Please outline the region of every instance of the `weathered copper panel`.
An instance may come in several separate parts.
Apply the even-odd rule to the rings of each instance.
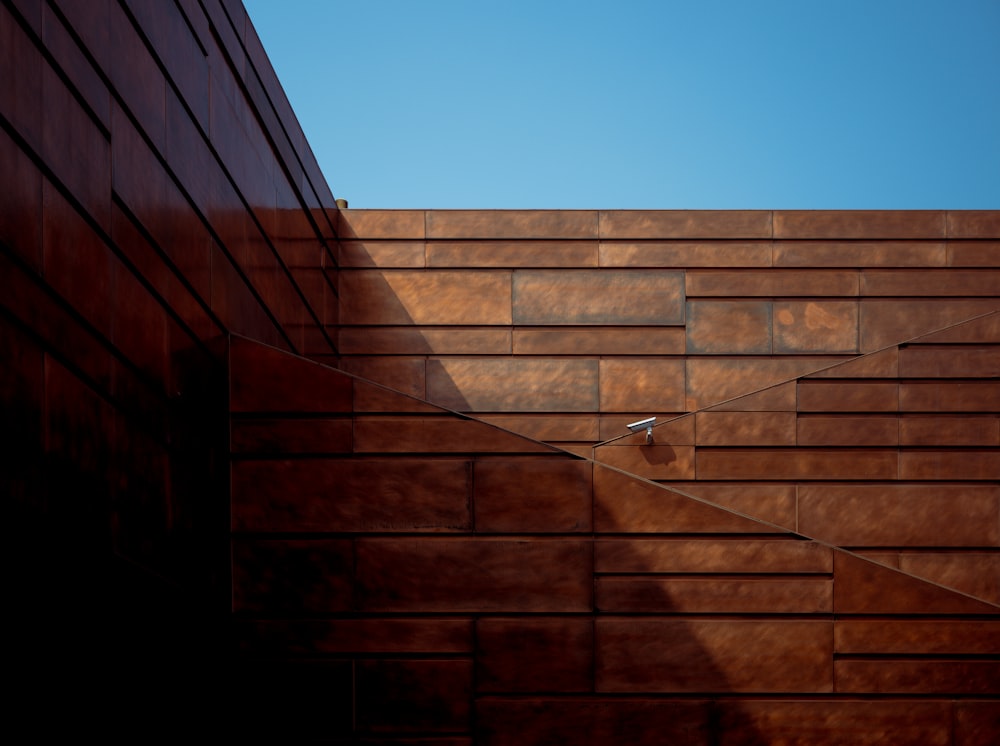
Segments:
[[[813,542],[789,540],[753,539],[706,539],[693,540],[681,539],[598,539],[595,545],[595,573],[833,573],[831,548]]]
[[[362,660],[355,663],[356,679],[355,698],[356,728],[362,732],[373,733],[408,733],[426,731],[467,732],[471,725],[471,702],[473,690],[473,666],[471,660],[438,660],[388,659],[384,660]]]
[[[420,453],[521,452],[552,453],[553,448],[475,420],[453,417],[384,416],[380,417],[358,417],[354,423],[354,453]]]
[[[838,614],[908,614],[918,610],[932,609],[939,614],[996,614],[997,607],[850,554],[839,550],[834,556],[834,611]]]
[[[441,413],[441,409],[413,396],[406,395],[380,385],[359,379],[353,379],[354,397],[354,413]],[[422,390],[423,384],[423,361],[419,360],[419,382]]]
[[[672,238],[691,239],[715,238],[722,239],[771,239],[771,213],[767,211],[666,210],[605,210],[600,212],[600,238],[605,239],[668,239]]]
[[[858,353],[858,303],[851,301],[775,301],[773,307],[773,352],[780,354],[803,353]]]
[[[608,445],[596,449],[595,458],[599,462],[648,479],[695,479],[694,465],[695,451],[694,446],[661,445],[644,445],[645,434],[639,435],[643,444],[629,445]]]
[[[843,699],[839,700],[752,700],[720,701],[720,733],[719,746],[734,746],[752,743],[797,746],[814,746],[820,744],[841,744],[845,746],[883,746],[890,743],[896,746],[951,746],[952,710],[950,701],[874,700]]]
[[[380,383],[405,394],[417,397],[424,398],[426,394],[427,366],[426,359],[422,357],[346,357],[341,360],[340,366],[345,372]],[[398,397],[393,397],[394,401],[399,401]],[[372,390],[367,394],[375,394]],[[387,411],[398,411],[391,409]]]
[[[686,700],[614,698],[546,698],[479,698],[476,702],[476,725],[482,743],[491,746],[522,746],[526,744],[585,744],[589,746],[620,743],[632,746],[660,746],[665,743],[688,744],[708,744],[710,739],[709,702],[686,699]]]
[[[755,446],[796,445],[796,416],[794,412],[732,412],[705,411],[695,414],[697,445],[740,445]]]
[[[42,79],[43,57],[30,38],[21,28],[12,12],[5,6],[0,11],[0,59],[4,71],[18,70],[18,74],[6,74],[0,84],[0,109],[13,128],[23,135],[32,147],[38,149],[41,140],[43,108],[42,103]],[[34,12],[36,22],[41,25],[41,3]]]
[[[452,654],[471,654],[473,650],[473,623],[471,619],[438,618],[428,619],[382,618],[378,619],[263,619],[241,620],[235,624],[235,635],[241,650],[263,655],[317,656],[349,653],[358,654],[415,654],[419,653]]]
[[[232,467],[232,526],[239,531],[353,532],[358,531],[453,531],[471,529],[470,499],[472,486],[472,463],[462,459],[372,458],[368,459],[315,459],[234,461]]]
[[[600,440],[598,420],[597,416],[581,415],[518,415],[493,414],[480,416],[482,420],[527,437],[548,442],[559,441],[585,441],[594,442]]]
[[[900,569],[931,581],[990,602],[1000,606],[1000,553],[966,552],[936,552],[905,553],[899,554],[899,565]],[[997,546],[998,542],[991,546]]]
[[[603,466],[594,465],[594,529],[603,533],[774,533],[775,527],[751,519]]]
[[[788,269],[732,271],[705,269],[693,269],[686,272],[685,292],[688,297],[734,296],[739,297],[783,297],[810,296],[853,297],[859,295],[859,272],[851,270],[804,270]]]
[[[682,241],[629,243],[609,241],[602,241],[600,245],[600,266],[605,267],[767,267],[771,266],[771,241],[734,241],[700,242]]]
[[[1000,702],[994,701],[957,701],[954,706],[955,715],[954,724],[954,746],[994,746],[997,733],[1000,733]]]
[[[686,411],[701,409],[730,399],[767,388],[837,362],[836,358],[809,358],[805,357],[765,358],[740,357],[724,358],[705,358],[689,357],[685,362],[687,377]],[[790,407],[785,405],[794,394],[794,389],[773,389],[762,395],[771,401],[766,405],[754,404],[749,406],[746,399],[733,404],[740,409],[779,410],[794,409],[794,404]]]
[[[862,660],[841,659],[834,661],[835,689],[839,692],[850,692],[890,694],[993,694],[1000,688],[1000,666],[993,660]]]
[[[995,416],[977,416],[973,414],[959,415],[905,415],[900,418],[899,441],[901,445],[918,446],[1000,446],[1000,420]]]
[[[474,268],[497,267],[526,268],[535,267],[561,267],[570,268],[598,266],[598,243],[594,241],[549,241],[525,240],[524,241],[428,242],[426,246],[427,267],[469,267]]]
[[[682,359],[600,359],[600,412],[624,412],[647,411],[680,412],[684,410],[685,367]]]
[[[899,445],[899,419],[894,415],[817,415],[801,415],[797,422],[797,444],[803,446],[884,446]]]
[[[996,238],[1000,237],[1000,214],[996,211],[948,211],[947,218],[948,237],[961,239]]]
[[[784,383],[772,385],[757,392],[743,395],[709,407],[706,411],[721,412],[729,411],[738,412],[787,412],[795,410],[797,385],[795,380]]]
[[[1000,449],[988,450],[935,451],[920,449],[901,451],[899,455],[899,479],[928,480],[1000,480]]]
[[[930,333],[919,338],[918,344],[977,344],[994,345],[1000,338],[1000,312],[990,311],[982,316],[954,325],[940,331]]]
[[[545,412],[595,412],[598,407],[598,361],[593,359],[549,358],[434,358],[427,362],[427,398],[438,405],[460,411]]]
[[[42,269],[48,285],[67,301],[91,324],[107,338],[111,338],[112,305],[107,302],[112,290],[112,274],[119,263],[109,248],[53,186],[47,180],[42,187]]]
[[[783,210],[774,211],[774,237],[793,239],[939,239],[946,237],[946,213],[942,211],[877,210],[863,211]]]
[[[664,486],[674,488],[686,494],[694,495],[702,499],[737,512],[792,530],[796,530],[796,485],[788,483],[758,481],[738,482],[672,482],[664,482]]]
[[[232,568],[233,610],[237,612],[253,611],[268,614],[321,614],[352,610],[354,605],[352,580],[354,556],[352,541],[343,539],[287,540],[257,539],[235,539],[232,545]]]
[[[337,234],[342,239],[360,238],[365,239],[424,239],[424,212],[417,210],[338,210]]]
[[[337,262],[340,268],[420,268],[425,266],[425,244],[421,241],[386,240],[384,241],[368,240],[366,241],[341,241],[337,243]]]
[[[340,329],[337,340],[338,351],[343,355],[483,354],[511,355],[511,333],[510,329],[479,328],[385,327],[350,327]]]
[[[896,412],[899,408],[899,385],[895,382],[839,381],[801,380],[798,384],[798,412]]]
[[[898,374],[898,347],[892,347],[876,352],[870,352],[859,357],[830,366],[807,376],[809,378],[895,378]]]
[[[593,652],[593,622],[590,617],[564,618],[524,618],[512,619],[482,618],[476,622],[476,686],[478,692],[589,692],[592,688]]]
[[[490,459],[476,460],[474,467],[474,485],[473,500],[476,531],[490,533],[551,533],[591,531],[592,499],[592,463],[567,458],[553,459],[524,458],[516,459]]]
[[[900,410],[908,412],[969,412],[976,413],[1000,411],[1000,383],[989,381],[967,382],[950,382],[945,385],[940,382],[901,381],[899,389]]]
[[[367,611],[423,612],[428,613],[454,611],[487,612],[560,612],[589,611],[592,603],[592,555],[589,542],[581,540],[543,539],[361,539],[357,540],[356,589],[359,607]]]
[[[17,146],[4,131],[0,131],[0,173],[5,174],[4,183],[5,196],[0,205],[0,241],[11,248],[36,271],[40,269],[42,260],[41,239],[42,217],[42,179],[40,171]],[[4,76],[8,78],[16,78],[20,76]],[[2,47],[6,42],[0,42]]]
[[[957,267],[1000,267],[1000,242],[992,241],[981,241],[963,242],[949,241],[948,246],[948,266]]]
[[[575,210],[430,210],[426,212],[427,239],[596,239],[598,235],[598,215],[597,211]]]
[[[282,454],[325,453],[351,453],[353,449],[353,421],[347,418],[339,419],[318,418],[298,419],[256,418],[248,420],[233,420],[230,435],[230,448],[233,453]]]
[[[684,355],[685,343],[685,330],[683,326],[669,327],[611,327],[583,329],[555,328],[526,328],[513,330],[513,354],[519,355]]]
[[[106,134],[81,106],[71,90],[67,88],[54,70],[43,63],[42,70],[42,105],[45,114],[42,118],[41,138],[39,154],[54,175],[102,228],[106,230],[110,227],[112,152]],[[159,126],[162,133],[162,111]]]
[[[379,271],[341,271],[339,278],[341,303],[340,322],[346,325],[358,324],[407,325],[413,324],[500,325],[511,323],[511,281],[509,272],[475,271],[452,272],[444,271],[395,270]]]
[[[81,95],[98,119],[105,127],[110,128],[110,100],[109,91],[81,50],[51,8],[42,4],[42,41],[47,50],[52,53],[58,66],[69,76],[72,85]],[[179,54],[176,59],[183,58]]]
[[[279,350],[237,338],[233,338],[230,351],[231,364],[237,372],[232,378],[230,407],[233,412],[301,411],[306,412],[351,412],[352,384],[350,378],[336,371],[285,353]]]
[[[897,472],[897,455],[894,450],[876,449],[820,449],[803,447],[795,449],[748,449],[702,448],[697,452],[696,467],[698,479],[734,479],[738,480],[761,479],[823,479],[862,480],[895,479]]]
[[[925,655],[995,654],[1000,652],[1000,621],[964,620],[931,620],[909,619],[888,620],[840,619],[835,622],[834,630],[835,652],[842,654],[876,654]]]
[[[942,242],[918,241],[775,241],[774,246],[774,267],[942,267],[947,265],[946,243]]]
[[[638,619],[598,618],[595,623],[596,648],[595,689],[599,692],[760,692],[830,692],[833,688],[830,660],[832,653],[832,623],[823,621],[783,621]]]
[[[1000,489],[995,485],[956,484],[803,484],[798,486],[799,504],[799,528],[803,533],[840,546],[972,546],[997,545],[1000,541]]]
[[[691,354],[769,354],[771,350],[772,307],[770,302],[762,301],[689,301],[687,305],[687,336],[686,353]]]
[[[1000,300],[984,298],[962,298],[950,300],[928,298],[920,300],[892,299],[865,299],[860,302],[860,334],[861,350],[867,352],[893,345],[1000,308]]]
[[[929,345],[920,344],[905,347],[899,351],[900,376],[914,378],[995,378],[1000,377],[1000,345],[973,347],[959,347],[952,345]]]
[[[861,272],[861,296],[959,296],[963,297],[976,296],[1000,296],[1000,270],[982,269],[973,269],[907,270],[901,271],[868,269]]]
[[[599,612],[610,613],[641,612],[666,613],[732,613],[811,614],[832,612],[832,583],[829,579],[747,578],[647,578],[601,577],[596,580],[596,607]]]
[[[517,324],[562,325],[676,325],[684,323],[683,273],[667,270],[587,270],[569,271],[547,270],[516,270],[513,274],[513,321]]]

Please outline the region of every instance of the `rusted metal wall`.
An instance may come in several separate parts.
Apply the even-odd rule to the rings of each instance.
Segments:
[[[4,0],[0,5],[0,342],[8,598],[15,643],[12,710],[39,734],[91,731],[129,742],[169,731],[269,739],[397,744],[863,742],[992,744],[998,728],[997,609],[989,579],[997,528],[991,327],[898,343],[997,308],[998,214],[934,212],[337,211],[242,7],[228,0]],[[683,415],[657,429],[652,447],[624,440],[590,451],[634,418]],[[867,501],[904,521],[873,526],[856,507]],[[699,410],[783,380],[791,383],[711,411]],[[808,373],[886,347],[831,376]]]
[[[326,333],[336,310],[329,192],[240,3],[211,1],[5,0],[0,5],[0,390],[2,396],[0,493],[5,501],[5,576],[15,649],[9,669],[19,697],[10,707],[43,730],[79,723],[82,731],[113,732],[131,715],[168,727],[186,716],[174,697],[164,694],[173,677],[199,692],[206,656],[219,657],[217,616],[228,600],[224,471],[213,457],[212,420],[224,432],[224,357],[212,341],[233,330],[286,349],[329,354],[334,349]],[[207,400],[214,376],[219,380],[218,397]],[[118,702],[111,719],[102,703]]]
[[[692,411],[910,338],[1000,307],[1000,220],[996,213],[927,211],[807,212],[769,211],[404,211],[346,210],[340,216],[343,303],[339,337],[344,369],[547,441],[586,452],[585,446],[625,434],[624,424],[649,415],[664,417]]]
[[[234,338],[231,351],[232,521],[234,619],[242,657],[236,728],[274,738],[374,743],[523,744],[568,743],[608,744],[829,743],[983,744],[996,735],[1000,686],[1000,607],[923,580],[774,524],[754,519],[597,462],[590,461],[250,341]]]

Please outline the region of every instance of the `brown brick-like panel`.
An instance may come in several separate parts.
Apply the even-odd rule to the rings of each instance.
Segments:
[[[680,238],[713,238],[722,239],[771,238],[771,213],[766,211],[666,211],[610,210],[600,212],[600,238],[605,239]]]
[[[775,241],[774,246],[774,266],[779,267],[915,267],[942,267],[947,265],[947,244],[940,241],[825,241]]]
[[[416,210],[338,210],[337,232],[341,238],[382,239],[405,239],[424,238],[424,212]]]
[[[473,684],[472,663],[467,660],[389,660],[360,660],[356,665],[356,724],[359,731],[371,733],[415,733],[431,731],[459,732],[468,731],[471,719],[470,703]]]
[[[682,273],[665,270],[632,271],[628,270],[591,270],[569,271],[545,270],[518,270],[513,274],[513,320],[515,324],[536,325],[627,325],[631,324],[654,325],[671,325],[684,323],[684,293]]]
[[[488,533],[571,533],[591,530],[592,503],[592,464],[589,462],[561,459],[482,459],[475,463],[474,509],[476,531]]]
[[[494,325],[511,323],[510,297],[511,293],[511,276],[508,272],[472,271],[463,272],[403,270],[371,271],[351,270],[340,274],[340,323],[347,325],[418,325],[465,324]]]
[[[592,412],[598,410],[598,361],[592,359],[540,358],[445,358],[429,360],[427,370],[427,399],[443,406],[460,411],[507,412]]]
[[[352,541],[339,539],[320,539],[316,540],[242,539],[233,542],[232,564],[233,610],[239,612],[255,612],[295,614],[321,614],[352,610],[354,606],[352,572],[354,553]]]
[[[883,480],[897,478],[897,452],[881,449],[847,449],[832,451],[817,449],[706,449],[698,450],[696,468],[698,479],[781,479],[804,480],[812,479],[833,480]]]
[[[720,744],[727,746],[749,743],[815,744],[840,740],[859,746],[878,746],[889,742],[903,746],[950,746],[952,742],[952,705],[951,701],[849,700],[799,700],[749,700],[723,702],[720,706]]]
[[[826,579],[749,578],[745,579],[695,578],[666,579],[660,578],[624,578],[614,577],[597,579],[595,603],[598,611],[605,613],[627,613],[631,612],[662,613],[818,614],[832,612],[832,582]]]
[[[427,266],[433,267],[483,268],[488,267],[533,268],[558,267],[573,268],[598,266],[598,245],[596,241],[540,241],[536,240],[510,241],[493,240],[472,242],[466,241],[428,242],[426,246]]]
[[[970,597],[959,594],[845,552],[838,552],[835,557],[834,609],[837,614],[897,614],[916,609],[933,609],[939,613],[962,614],[997,614],[997,607]]]
[[[839,546],[995,546],[1000,544],[1000,488],[994,485],[972,484],[814,484],[801,484],[798,489],[799,527],[805,535],[820,537]]]
[[[774,527],[722,510],[710,504],[697,501],[653,484],[634,479],[628,475],[610,468],[594,465],[594,528],[601,533],[684,533],[693,532],[716,533],[773,533]]]
[[[595,571],[599,573],[662,573],[669,574],[692,573],[748,573],[759,574],[810,573],[823,574],[832,572],[832,549],[815,543],[790,540],[748,539],[705,539],[694,540],[682,539],[610,539],[598,540],[595,545]]]
[[[811,211],[774,211],[774,237],[782,239],[826,239],[830,238],[847,239],[943,239],[947,232],[946,225],[947,213],[940,211]]]
[[[591,605],[591,551],[586,541],[555,539],[437,539],[433,540],[403,539],[360,539],[357,543],[357,593],[360,608],[370,611],[387,611],[555,612],[587,611]]]
[[[771,329],[772,325],[772,309],[770,303],[761,301],[695,301],[687,303],[687,354],[769,354],[772,349]]]
[[[668,693],[729,692],[829,692],[834,688],[829,664],[833,639],[832,624],[821,621],[683,620],[599,618],[595,628],[596,650],[595,684],[598,692],[657,692]]]
[[[637,746],[654,746],[665,742],[698,744],[707,743],[711,733],[709,702],[700,700],[577,698],[526,698],[512,699],[484,698],[477,701],[476,716],[478,741],[487,746],[519,746],[524,743],[583,744],[590,746],[614,743],[628,743]]]
[[[598,235],[598,212],[592,211],[532,210],[528,211],[506,210],[431,210],[426,213],[427,239],[596,239]]]
[[[258,460],[234,462],[232,470],[232,524],[236,531],[352,532],[357,531],[445,531],[468,530],[472,524],[470,501],[472,482],[472,462],[460,459],[316,459],[285,461]]]
[[[600,266],[605,267],[767,267],[771,266],[772,245],[767,241],[737,241],[697,242],[677,240],[668,242],[658,241],[646,241],[639,243],[604,240],[600,243]]]
[[[593,652],[593,621],[588,617],[521,619],[483,618],[476,623],[477,659],[477,687],[480,692],[588,692],[592,690]]]

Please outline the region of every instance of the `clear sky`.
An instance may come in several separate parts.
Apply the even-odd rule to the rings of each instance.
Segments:
[[[1000,209],[1000,0],[391,0],[243,0],[333,192],[359,208],[838,209]]]

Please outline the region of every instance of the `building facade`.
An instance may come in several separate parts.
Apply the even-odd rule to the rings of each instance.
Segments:
[[[16,709],[42,733],[97,732],[115,741],[207,727],[218,737],[355,744],[695,743],[832,743],[995,744],[1000,728],[1000,212],[350,210],[337,208],[242,5],[228,0],[5,0],[0,6],[0,282],[4,463]],[[656,415],[651,441],[625,424]]]

